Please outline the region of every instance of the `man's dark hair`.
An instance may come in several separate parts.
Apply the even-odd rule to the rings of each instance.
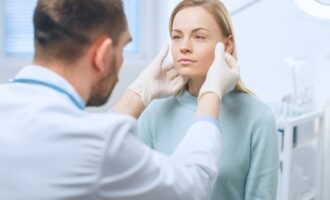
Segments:
[[[48,59],[60,59],[64,61],[72,62],[79,58],[85,51],[88,46],[98,38],[102,36],[110,36],[114,45],[117,45],[121,34],[126,30],[127,26],[126,15],[125,17],[122,0],[38,0],[33,19],[34,24],[35,58]]]

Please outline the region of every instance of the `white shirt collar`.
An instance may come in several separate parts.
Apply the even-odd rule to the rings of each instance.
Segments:
[[[79,103],[85,107],[85,102],[72,85],[66,80],[61,76],[50,70],[45,67],[40,66],[36,65],[29,65],[25,67],[16,75],[15,79],[31,79],[33,80],[45,82],[56,86],[63,89],[64,90],[73,96]]]

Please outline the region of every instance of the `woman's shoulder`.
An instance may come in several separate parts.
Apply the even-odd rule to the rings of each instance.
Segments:
[[[251,94],[241,92],[233,91],[225,96],[223,100],[223,109],[227,111],[227,112],[236,113],[241,116],[251,120],[251,119],[258,120],[273,120],[273,114],[272,110],[269,105],[264,102],[256,96]]]

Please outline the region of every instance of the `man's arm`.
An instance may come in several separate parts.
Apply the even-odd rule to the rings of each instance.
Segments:
[[[145,108],[145,107],[140,97],[135,93],[129,90],[126,90],[122,97],[114,104],[113,109],[114,111],[125,114],[133,116],[134,118],[138,118]]]
[[[220,105],[221,101],[217,95],[213,93],[206,93],[199,99],[198,108],[197,106],[196,115],[197,117],[202,116],[209,116],[215,119],[218,119],[220,110]]]
[[[208,199],[217,176],[219,168],[219,162],[221,151],[220,145],[221,137],[218,127],[207,120],[196,118],[197,121],[190,127],[185,136],[175,151],[170,157],[150,149],[136,139],[136,126],[132,123],[125,121],[110,129],[113,134],[104,155],[101,171],[98,175],[98,181],[95,185],[95,199],[147,200],[188,200],[193,200]],[[116,122],[113,120],[112,125]]]

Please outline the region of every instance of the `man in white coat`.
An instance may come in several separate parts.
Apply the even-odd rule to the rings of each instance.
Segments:
[[[87,106],[100,106],[106,102],[118,80],[118,75],[123,59],[123,48],[131,40],[121,0],[39,0],[34,13],[35,53],[32,64],[23,68],[10,82],[0,85],[0,200],[14,200],[87,199],[156,200],[169,199],[195,200],[208,199],[218,172],[221,147],[221,135],[216,118],[220,109],[222,96],[233,88],[239,78],[239,69],[234,59],[225,55],[223,45],[217,44],[215,58],[199,96],[199,106],[196,112],[196,122],[191,126],[182,142],[173,154],[169,157],[150,149],[136,139],[136,119],[152,99],[174,95],[184,86],[185,80],[177,74],[173,66],[162,66],[162,62],[167,53],[167,48],[153,61],[129,87],[111,110],[105,113],[90,113],[83,110]]]

